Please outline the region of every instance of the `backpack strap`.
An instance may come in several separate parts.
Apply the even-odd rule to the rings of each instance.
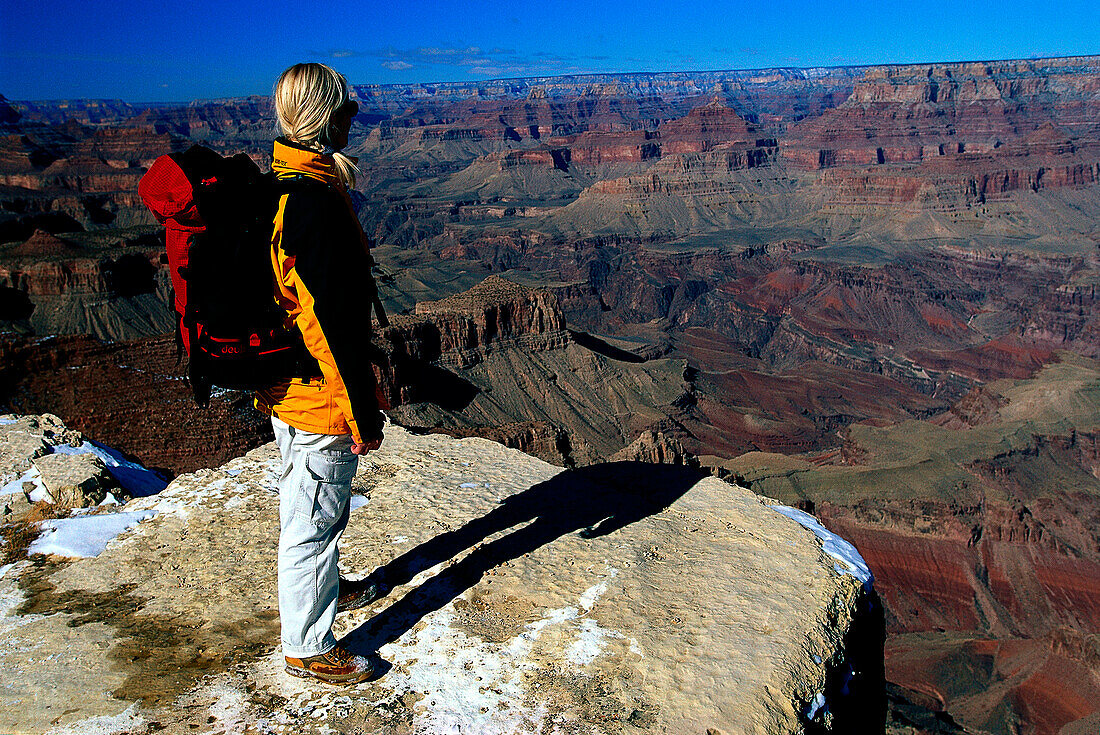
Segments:
[[[385,328],[390,326],[389,320],[381,300],[377,283],[372,274],[369,275],[371,295],[371,304],[377,317],[380,327]],[[369,257],[373,269],[374,262],[373,257]]]
[[[212,383],[206,372],[202,350],[197,348],[199,342],[198,327],[193,320],[188,327],[190,344],[196,346],[188,357],[186,367],[186,375],[188,384],[192,391],[193,397],[199,407],[204,409],[208,408],[212,392]]]

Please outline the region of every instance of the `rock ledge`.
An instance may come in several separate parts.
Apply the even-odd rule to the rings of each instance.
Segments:
[[[38,555],[3,569],[0,592],[0,731],[22,732],[507,733],[792,733],[836,731],[846,705],[833,696],[845,678],[866,676],[851,656],[868,590],[824,549],[819,537],[745,490],[686,468],[623,462],[566,471],[484,439],[414,434],[389,425],[384,446],[361,465],[340,567],[349,575],[367,574],[383,563],[396,588],[381,602],[339,618],[337,632],[354,651],[378,651],[382,677],[351,689],[332,689],[291,678],[282,672],[275,590],[277,449],[269,444],[221,467],[181,476],[157,496],[133,499],[122,510],[154,512],[94,557],[72,561]]]

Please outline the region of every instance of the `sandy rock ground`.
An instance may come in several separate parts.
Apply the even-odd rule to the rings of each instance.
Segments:
[[[158,495],[129,501],[123,511],[156,511],[89,559],[36,555],[0,569],[0,732],[33,733],[769,733],[820,732],[830,724],[825,681],[845,667],[845,636],[865,599],[865,589],[811,532],[741,488],[677,467],[622,462],[567,471],[484,439],[413,434],[388,425],[384,446],[360,464],[340,565],[345,575],[366,575],[382,565],[395,586],[385,599],[338,618],[336,633],[351,650],[373,656],[382,676],[354,687],[335,688],[293,678],[283,672],[276,593],[277,502],[274,487],[280,456],[272,443],[214,469],[181,476]]]

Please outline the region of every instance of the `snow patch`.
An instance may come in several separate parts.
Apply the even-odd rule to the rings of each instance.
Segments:
[[[107,544],[124,531],[155,515],[155,511],[136,511],[73,517],[69,518],[43,521],[40,525],[42,533],[30,546],[27,553],[53,554],[68,557],[96,557],[106,548]]]
[[[527,625],[519,635],[503,644],[485,641],[454,628],[455,613],[453,602],[425,618],[421,627],[382,647],[379,653],[396,665],[380,684],[392,690],[395,697],[406,691],[426,692],[417,705],[420,716],[416,725],[417,732],[448,733],[470,732],[492,735],[540,729],[548,713],[544,705],[533,711],[525,687],[525,674],[538,665],[530,659],[535,644],[548,628],[577,621],[577,639],[564,654],[565,662],[575,665],[588,664],[602,652],[609,637],[625,638],[621,633],[600,628],[594,619],[581,619],[582,610],[589,611],[607,588],[609,579],[618,573],[610,568],[606,578],[580,595],[577,604],[547,611],[542,618]]]
[[[624,635],[617,631],[601,627],[593,618],[580,619],[579,628],[575,640],[566,651],[566,659],[572,664],[582,666],[592,663],[605,649],[609,638],[625,639]],[[580,597],[578,602],[585,612],[589,612],[607,590],[609,581],[618,575],[618,570],[609,567],[607,578],[585,591]],[[634,647],[638,647],[635,640]]]
[[[288,701],[282,710],[275,714],[273,721],[284,727],[271,728],[266,721],[261,720],[254,729],[264,733],[279,732],[297,732],[299,728],[290,729],[285,726],[297,726],[304,718],[321,719],[331,714],[338,720],[346,719],[352,711],[355,704],[351,696],[329,692],[318,695],[317,690],[303,691]],[[319,735],[340,735],[340,733],[323,723],[318,730]],[[374,702],[375,706],[387,702],[392,703],[393,697],[388,697],[378,702]],[[363,684],[357,688],[363,691]],[[358,732],[353,729],[347,732]]]
[[[354,511],[365,506],[369,503],[369,496],[358,494],[352,494],[349,504],[351,511]]]
[[[51,729],[45,735],[115,735],[136,730],[144,725],[145,720],[136,714],[137,704],[133,704],[123,712],[114,716],[104,716],[92,717],[72,724]]]
[[[822,692],[818,692],[812,701],[807,704],[806,719],[812,721],[819,711],[827,711],[825,696]]]
[[[382,647],[380,654],[405,670],[394,668],[381,683],[397,693],[405,691],[428,692],[417,706],[424,711],[416,730],[437,733],[475,732],[480,734],[520,732],[525,719],[543,719],[526,707],[521,673],[525,663],[509,651],[453,628],[454,608],[449,605],[426,619],[426,625],[415,633],[407,633],[394,643]]]
[[[566,658],[572,665],[585,666],[593,662],[606,648],[608,638],[626,638],[623,634],[617,631],[600,627],[596,621],[590,618],[586,618],[580,621],[580,629],[575,640],[566,651]]]
[[[117,450],[86,440],[78,447],[59,445],[53,447],[53,453],[70,455],[91,454],[99,458],[108,468],[120,485],[130,492],[133,497],[143,497],[156,494],[162,491],[168,484],[161,476],[139,464],[126,460]]]
[[[873,583],[873,576],[867,564],[854,545],[826,528],[814,517],[802,511],[787,506],[777,505],[769,505],[771,509],[793,520],[814,533],[822,541],[824,552],[839,563],[834,566],[839,573],[852,575],[862,582],[865,588],[870,589]]]
[[[246,732],[249,709],[246,695],[226,681],[222,676],[202,686],[184,699],[185,703],[190,705],[207,700],[213,700],[208,709],[209,714],[208,725],[213,729],[209,732],[236,733]]]
[[[618,569],[609,568],[607,578],[596,585],[592,586],[581,595],[578,602],[584,608],[585,612],[590,611],[597,601],[607,591],[609,580],[614,578],[618,573]]]
[[[224,508],[230,510],[246,506],[248,502],[247,498],[240,496],[236,496],[231,498],[225,503]]]
[[[40,473],[36,467],[32,467],[19,477],[5,484],[0,490],[0,495],[20,493],[24,492],[24,483],[29,483],[34,486],[29,493],[29,498],[31,502],[49,501],[49,495],[41,479]]]

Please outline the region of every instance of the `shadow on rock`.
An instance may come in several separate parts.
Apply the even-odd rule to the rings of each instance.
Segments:
[[[18,289],[0,286],[0,320],[7,320],[16,321],[29,319],[35,308],[27,293]]]
[[[886,637],[884,609],[878,594],[872,589],[865,596],[844,638],[844,660],[833,666],[827,678],[824,695],[834,716],[831,727],[827,728],[819,722],[804,721],[806,735],[824,735],[828,733],[886,733],[887,717],[887,701],[885,674],[884,645]],[[927,733],[955,732],[930,728]]]
[[[406,584],[420,572],[474,548],[465,558],[434,576],[379,613],[347,636],[343,643],[356,651],[375,651],[381,646],[399,638],[425,616],[439,609],[479,581],[485,572],[507,561],[521,557],[566,534],[579,531],[582,538],[590,539],[605,535],[664,510],[705,476],[699,471],[679,466],[630,462],[615,462],[566,471],[503,500],[499,507],[457,529],[439,535],[395,559],[371,575],[391,587]],[[518,530],[483,545],[478,545],[490,536],[522,524]]]

